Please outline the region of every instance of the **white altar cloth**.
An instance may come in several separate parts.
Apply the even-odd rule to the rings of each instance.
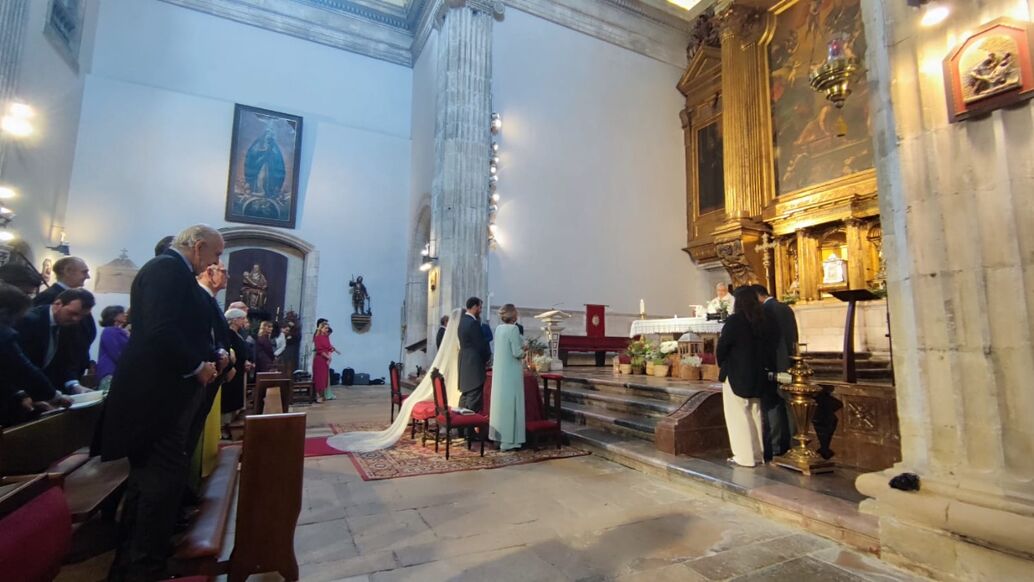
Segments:
[[[724,324],[717,321],[709,321],[704,317],[682,317],[678,318],[638,320],[633,321],[630,330],[630,337],[651,334],[683,334],[687,332],[702,334],[719,334]]]

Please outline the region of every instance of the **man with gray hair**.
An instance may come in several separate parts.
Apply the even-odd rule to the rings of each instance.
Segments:
[[[108,580],[155,580],[167,578],[166,563],[171,549],[170,545],[186,483],[192,448],[190,430],[204,397],[206,388],[229,361],[218,353],[213,341],[211,298],[194,278],[219,261],[225,243],[217,230],[205,225],[194,225],[179,234],[168,249],[142,267],[132,283],[130,303],[134,329],[116,370],[101,421],[99,444],[103,461],[129,457],[130,471],[122,514],[121,538]]]

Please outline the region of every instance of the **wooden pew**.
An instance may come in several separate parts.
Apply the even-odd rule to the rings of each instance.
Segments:
[[[90,407],[57,411],[30,422],[4,429],[0,435],[0,475],[10,476],[46,473],[63,486],[73,523],[85,522],[98,511],[103,510],[108,518],[113,518],[117,504],[128,478],[129,468],[127,459],[102,463],[99,457],[90,457],[88,451],[103,405],[99,404]]]
[[[298,569],[294,549],[294,533],[300,512],[304,453],[305,413],[254,415],[246,417],[243,447],[227,447],[221,450],[218,468],[203,485],[201,511],[177,547],[178,573],[186,575],[199,574],[210,576],[228,574],[231,581],[244,580],[251,574],[276,571],[288,580],[298,580]],[[238,485],[234,546],[229,559],[224,559],[228,520],[234,504],[235,485]]]
[[[253,414],[263,414],[265,409],[265,403],[267,392],[274,388],[278,390],[280,399],[281,411],[285,412],[289,411],[292,398],[293,387],[292,382],[289,378],[262,378],[256,380],[256,387],[254,391],[254,401],[252,411]]]

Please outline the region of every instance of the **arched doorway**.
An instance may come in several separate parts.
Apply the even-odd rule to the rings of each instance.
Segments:
[[[415,220],[407,264],[407,277],[404,319],[405,323],[405,332],[403,338],[403,362],[407,372],[415,372],[417,366],[426,367],[431,360],[429,356],[434,353],[434,336],[428,317],[428,274],[420,269],[424,245],[429,241],[431,225],[431,210],[429,200],[424,200]],[[428,343],[426,352],[422,351],[406,352],[404,348],[425,339]]]
[[[224,261],[228,268],[229,282],[226,290],[220,294],[219,299],[221,306],[242,299],[242,288],[250,302],[263,301],[262,307],[273,317],[281,316],[291,309],[298,314],[301,327],[301,339],[298,368],[308,369],[311,358],[311,342],[305,340],[313,334],[317,304],[317,293],[319,253],[311,243],[277,229],[259,226],[219,228],[225,242]],[[253,272],[255,264],[268,285],[262,298],[256,300],[256,292],[247,293],[247,286],[242,282],[244,271]]]

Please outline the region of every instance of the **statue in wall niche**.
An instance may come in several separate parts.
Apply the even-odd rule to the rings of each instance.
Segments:
[[[242,276],[241,293],[241,299],[250,309],[260,309],[264,308],[267,301],[267,294],[268,282],[265,276],[262,272],[259,264],[254,264],[252,270],[244,272]]]
[[[353,315],[364,315],[368,316],[372,315],[370,303],[370,297],[363,281],[363,277],[361,275],[350,280],[349,285],[351,291],[353,310]]]

